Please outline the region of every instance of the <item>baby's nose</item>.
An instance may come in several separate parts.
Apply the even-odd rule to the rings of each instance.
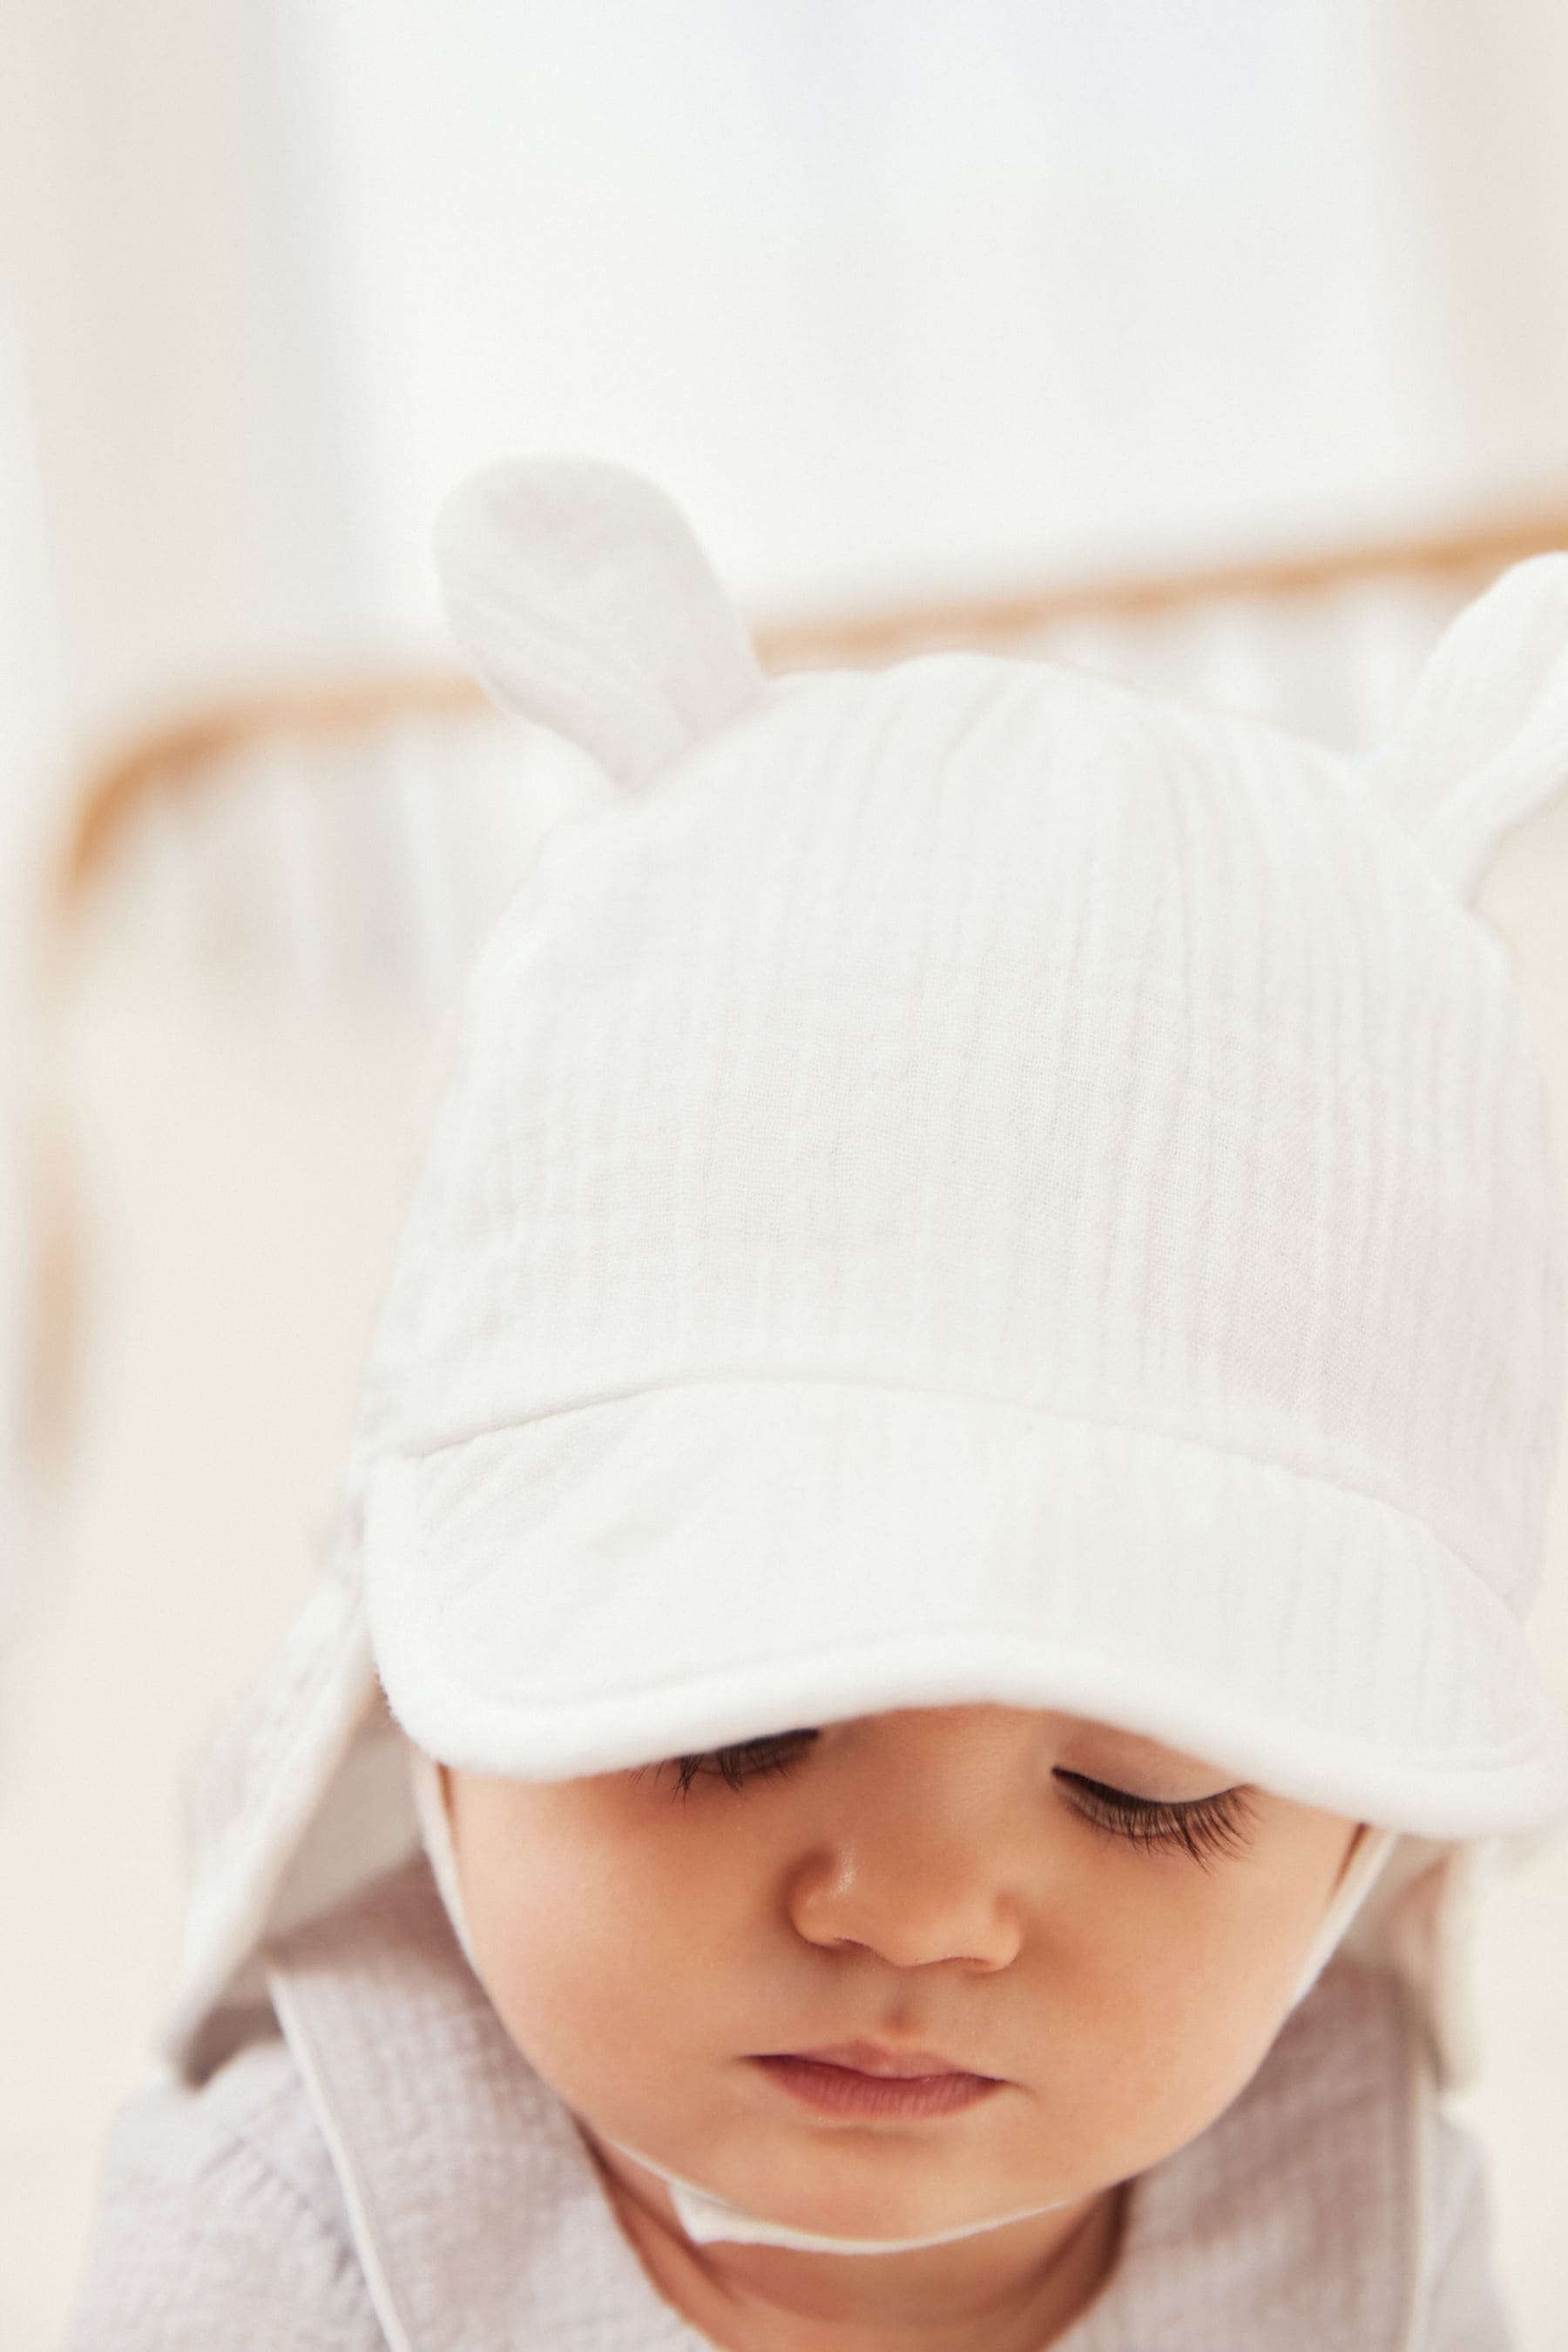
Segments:
[[[828,1948],[863,1947],[900,1969],[946,1961],[986,1971],[1005,1968],[1017,1955],[1022,1934],[1020,1906],[978,1842],[911,1819],[847,1831],[800,1867],[790,1888],[790,1909],[795,1927],[809,1941]]]

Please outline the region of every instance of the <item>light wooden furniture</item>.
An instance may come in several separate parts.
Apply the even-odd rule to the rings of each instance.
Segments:
[[[1194,649],[1198,677],[1206,667],[1200,641],[1206,625],[1214,642],[1251,626],[1266,645],[1282,629],[1317,626],[1325,613],[1338,619],[1347,646],[1368,613],[1410,611],[1417,620],[1458,604],[1510,563],[1568,544],[1567,506],[1559,510],[1479,520],[1461,528],[1270,558],[1252,558],[1133,578],[1114,575],[979,595],[761,623],[754,632],[763,666],[772,672],[837,664],[879,663],[944,645],[1012,652],[1079,645],[1122,650],[1129,675],[1147,668],[1146,648],[1173,625]],[[56,883],[58,912],[66,918],[114,849],[114,843],[153,794],[199,788],[249,745],[287,739],[304,745],[371,735],[411,719],[463,719],[484,706],[482,690],[463,672],[429,671],[296,683],[230,698],[176,719],[87,767],[68,820]],[[1355,656],[1348,653],[1346,676],[1355,676]]]

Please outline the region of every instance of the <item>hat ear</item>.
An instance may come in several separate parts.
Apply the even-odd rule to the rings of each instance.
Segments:
[[[1568,785],[1568,552],[1535,556],[1510,568],[1449,625],[1422,670],[1402,719],[1387,740],[1363,763],[1376,788],[1417,840],[1461,902],[1475,900],[1501,835]]]
[[[675,504],[650,482],[615,465],[559,458],[497,464],[472,477],[447,500],[437,521],[436,552],[447,612],[464,657],[496,700],[513,714],[543,724],[588,751],[617,783],[630,786],[731,718],[761,690],[764,681],[744,623]]]

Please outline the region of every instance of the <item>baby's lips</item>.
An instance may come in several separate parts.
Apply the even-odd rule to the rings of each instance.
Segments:
[[[922,2050],[889,2049],[864,2040],[774,2054],[845,2068],[873,2076],[905,2078],[927,2078],[946,2074],[971,2074],[980,2079],[997,2079],[940,2053]]]

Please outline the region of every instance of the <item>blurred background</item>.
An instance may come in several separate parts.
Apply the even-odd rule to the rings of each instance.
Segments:
[[[880,659],[940,642],[1040,650],[1275,715],[1350,747],[1377,740],[1447,615],[1511,559],[1568,541],[1568,11],[1547,0],[800,0],[786,11],[705,0],[7,0],[0,14],[0,2342],[24,2352],[56,2342],[81,2257],[107,2116],[144,2074],[178,1950],[188,1788],[200,1751],[297,1610],[331,1497],[368,1322],[430,1106],[465,961],[584,775],[543,737],[500,722],[453,669],[428,555],[434,509],[468,469],[498,456],[576,450],[643,469],[672,492],[753,617],[769,664]],[[1554,1847],[1496,1891],[1481,1932],[1484,2072],[1465,2109],[1489,2148],[1501,2262],[1524,2352],[1562,2352],[1560,2218],[1568,2184],[1568,1860]],[[1558,804],[1511,834],[1479,902],[1513,954],[1548,1075],[1560,1167],[1568,1165],[1568,809]],[[1560,1475],[1537,1627],[1568,1697],[1568,1513]]]

